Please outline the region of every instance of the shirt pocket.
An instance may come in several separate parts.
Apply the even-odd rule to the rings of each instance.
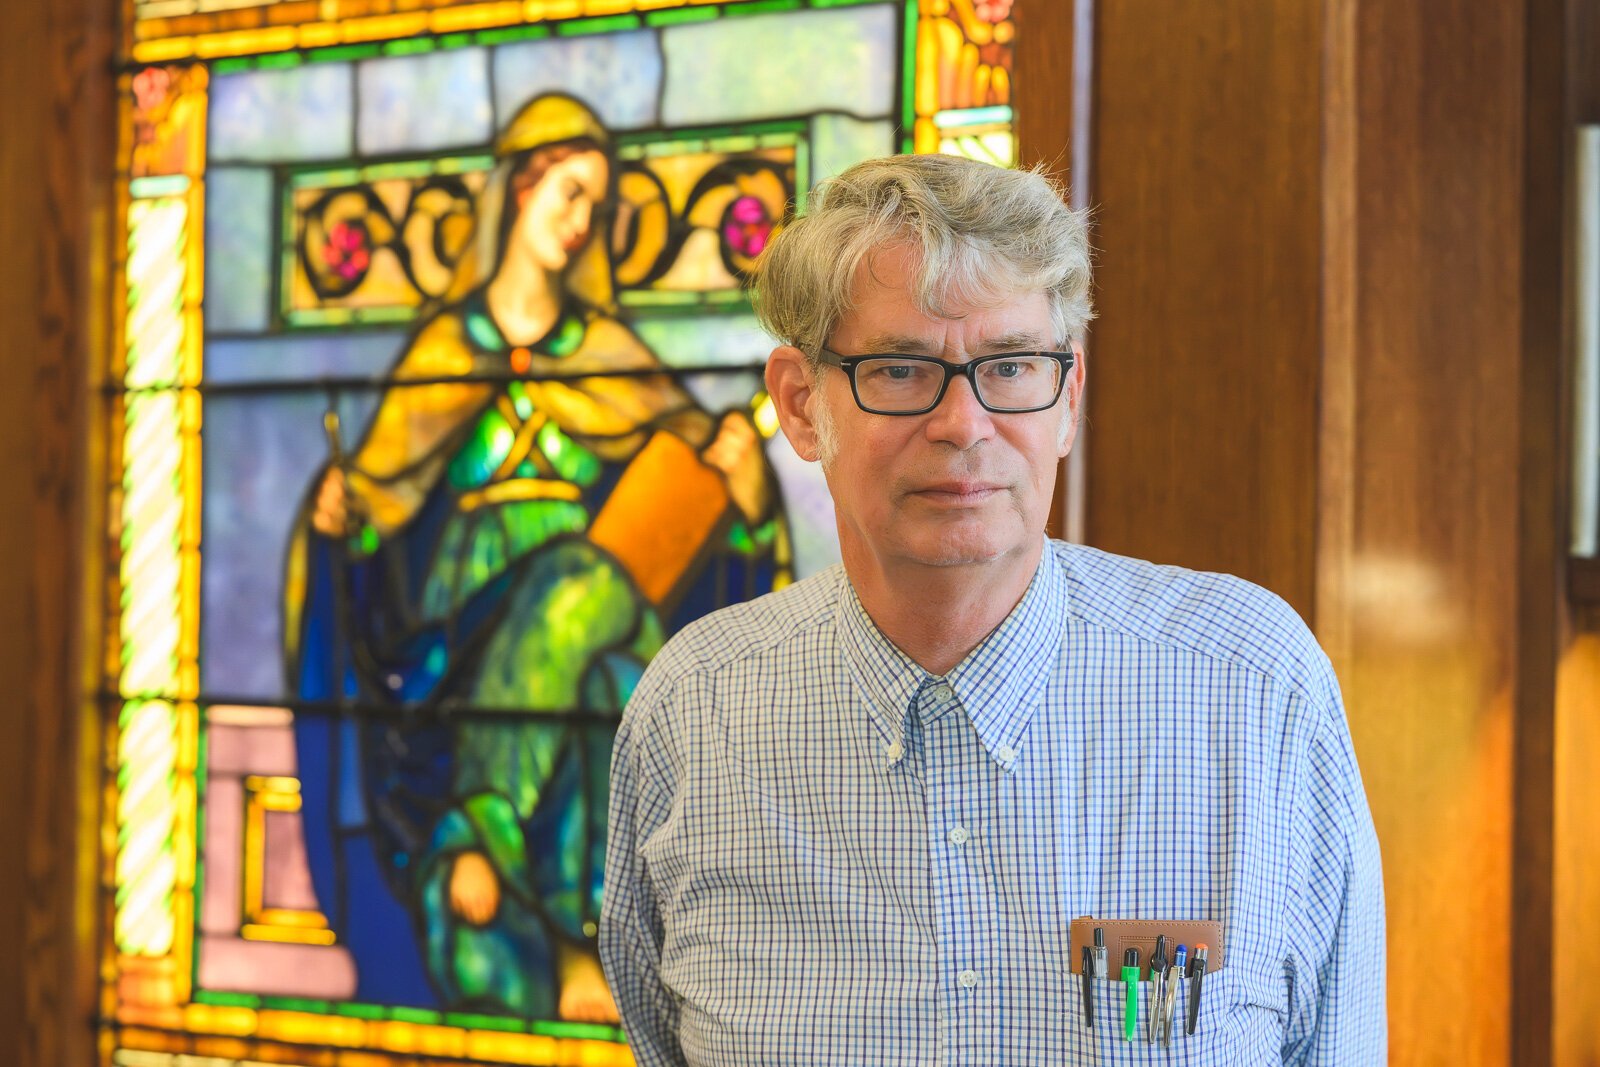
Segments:
[[[1174,1001],[1170,1043],[1163,1043],[1159,1032],[1151,1043],[1149,1026],[1154,1004],[1154,984],[1147,980],[1139,983],[1133,1041],[1125,1038],[1126,984],[1115,978],[1091,978],[1094,996],[1092,1029],[1086,1019],[1081,975],[1071,975],[1070,1002],[1066,1015],[1066,1048],[1074,1064],[1113,1065],[1181,1064],[1202,1067],[1252,1067],[1281,1064],[1283,1032],[1282,1014],[1267,1004],[1259,989],[1241,971],[1226,967],[1204,977],[1194,1034],[1187,1033],[1189,1001],[1195,982],[1180,978]]]

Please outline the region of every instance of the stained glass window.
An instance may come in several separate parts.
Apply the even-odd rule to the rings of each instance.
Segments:
[[[109,750],[103,1053],[126,1067],[210,1067],[224,1064],[625,1063],[630,1059],[594,957],[610,738],[633,683],[667,635],[706,612],[820,570],[838,558],[830,503],[818,471],[787,448],[761,386],[766,349],[743,286],[755,257],[818,181],[860,159],[895,151],[947,151],[1010,164],[1011,0],[996,0],[133,0],[122,91],[111,512],[115,519],[104,674]]]

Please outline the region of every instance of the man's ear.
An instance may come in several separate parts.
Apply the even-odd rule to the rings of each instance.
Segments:
[[[768,359],[765,372],[766,389],[774,404],[781,428],[797,454],[804,460],[815,461],[819,458],[815,428],[810,416],[809,408],[816,382],[810,362],[800,350],[785,344],[773,350]]]
[[[1085,381],[1085,356],[1082,343],[1074,341],[1071,345],[1075,358],[1064,387],[1066,402],[1069,411],[1067,431],[1062,434],[1058,450],[1058,458],[1066,458],[1075,443],[1083,412],[1083,405]]]

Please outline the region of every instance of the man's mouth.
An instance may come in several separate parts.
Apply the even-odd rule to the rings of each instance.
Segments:
[[[930,502],[957,506],[979,504],[1001,491],[1001,487],[992,484],[972,481],[944,481],[923,486],[913,491],[914,495]]]

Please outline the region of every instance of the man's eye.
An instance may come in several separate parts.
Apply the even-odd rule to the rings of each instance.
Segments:
[[[874,361],[863,366],[861,371],[865,376],[886,382],[906,382],[916,380],[927,373],[926,368],[919,363],[899,363]]]

